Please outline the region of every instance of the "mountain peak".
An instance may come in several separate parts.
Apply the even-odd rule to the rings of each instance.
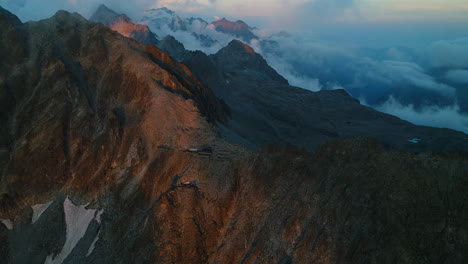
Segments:
[[[175,12],[171,10],[166,7],[162,7],[160,8],[153,8],[145,10],[145,12],[150,12],[148,13],[156,12],[160,12],[165,13],[170,15],[174,15],[175,13]]]
[[[112,10],[105,5],[101,4],[93,15],[91,16],[90,21],[97,23],[102,23],[107,26],[109,26],[117,21],[119,21],[133,24],[133,22],[129,17],[124,14],[119,14],[116,12]]]
[[[5,21],[12,25],[16,28],[18,28],[22,26],[22,23],[18,17],[0,6],[0,24],[5,23],[2,21]]]
[[[166,37],[157,44],[157,47],[164,51],[172,55],[171,56],[180,61],[182,61],[185,53],[187,52],[183,44],[176,39],[171,35],[167,35]]]
[[[249,26],[244,22],[240,20],[233,22],[224,18],[223,18],[219,20],[211,23],[215,28],[217,31],[229,34],[234,35],[243,39],[246,41],[257,38],[257,36],[251,32]]]
[[[253,48],[239,40],[233,40],[225,47],[212,56],[213,59],[218,66],[225,71],[230,72],[244,71],[247,70],[252,74],[262,76],[267,78],[284,84],[288,84],[287,80],[268,65],[264,58],[259,54],[255,52]]]
[[[162,7],[155,10],[160,10],[166,12],[167,13],[174,14],[175,12],[170,9],[166,7]]]
[[[90,19],[90,21],[97,23],[101,23],[124,36],[132,38],[144,44],[152,44],[154,45],[158,42],[157,37],[146,25],[136,24],[127,15],[123,14],[119,14],[102,4],[98,8]]]
[[[84,23],[88,21],[82,16],[78,13],[72,13],[65,10],[60,10],[56,12],[55,15],[50,18],[51,19],[55,20],[59,23],[60,23],[64,21],[78,21],[82,23]]]
[[[241,41],[236,39],[233,39],[226,47],[226,49],[229,49],[230,51],[237,52],[246,52],[252,54],[256,54],[253,48]]]
[[[96,11],[96,13],[110,13],[116,15],[118,14],[116,12],[112,10],[104,4],[101,4]]]

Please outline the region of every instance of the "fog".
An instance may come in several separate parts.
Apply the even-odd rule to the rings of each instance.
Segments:
[[[461,113],[459,106],[455,104],[454,105],[441,107],[435,106],[428,106],[418,110],[412,105],[403,105],[392,97],[390,99],[381,105],[377,106],[376,109],[382,112],[396,116],[402,119],[418,125],[430,126],[444,128],[449,128],[468,133],[468,115]]]

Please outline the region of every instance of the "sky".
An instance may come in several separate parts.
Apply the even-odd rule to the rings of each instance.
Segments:
[[[183,15],[190,16],[200,16],[208,21],[215,20],[215,17],[225,17],[232,20],[242,19],[251,25],[263,28],[274,28],[315,34],[322,39],[333,41],[340,41],[355,45],[389,46],[394,45],[424,45],[439,39],[449,39],[468,34],[468,0],[287,0],[156,0],[0,0],[0,5],[16,14],[23,21],[43,19],[52,16],[57,10],[62,9],[78,12],[88,18],[99,4],[104,3],[113,9],[137,18],[145,9],[165,6]]]
[[[321,22],[321,24],[345,24],[390,23],[419,23],[426,22],[447,24],[462,23],[468,23],[468,1],[464,0],[287,0],[201,0],[137,0],[133,1],[119,0],[0,0],[0,5],[20,13],[20,17],[24,20],[45,18],[59,9],[65,9],[73,11],[78,11],[87,15],[100,3],[105,3],[114,8],[126,9],[135,12],[139,9],[165,6],[181,13],[189,14],[194,13],[209,16],[215,16],[247,19],[251,18],[262,26],[275,24],[299,26],[306,22]]]

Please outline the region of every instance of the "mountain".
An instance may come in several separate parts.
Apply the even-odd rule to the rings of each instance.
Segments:
[[[182,18],[173,11],[163,7],[164,8],[150,9],[146,10],[142,18],[140,19],[140,23],[147,25],[154,31],[159,33],[162,36],[168,36],[175,32],[187,32],[199,42],[202,47],[208,48],[214,46],[218,41],[212,38],[209,34],[211,30],[208,26],[208,22],[200,18]]]
[[[233,72],[240,71],[244,74],[248,74],[250,72],[256,75],[259,74],[263,74],[265,79],[276,81],[283,84],[288,84],[288,81],[269,66],[262,56],[258,54],[248,45],[238,40],[233,40],[224,48],[223,48],[211,57],[220,70],[227,72]]]
[[[191,52],[187,51],[182,43],[177,40],[172,36],[169,35],[165,37],[165,38],[158,42],[157,47],[163,51],[164,51],[170,54],[175,59],[179,61],[183,61],[186,57],[190,57],[191,56]]]
[[[221,133],[230,141],[256,148],[271,142],[301,146],[313,151],[322,144],[332,139],[366,136],[375,138],[387,147],[407,151],[429,151],[468,150],[467,134],[446,129],[417,126],[390,115],[384,114],[362,105],[343,90],[337,90],[313,92],[288,85],[287,81],[266,64],[262,57],[245,44],[234,40],[227,47],[212,55],[208,56],[199,52],[191,57],[186,55],[184,62],[206,86],[210,88],[229,105],[233,117],[228,123],[219,125]],[[412,143],[413,138],[422,139],[417,143]]]
[[[184,31],[187,30],[187,21],[181,18],[173,11],[165,7],[161,8],[151,9],[146,10],[140,22],[147,25],[151,28],[156,29],[160,29],[166,26],[170,28],[171,30],[175,31],[180,30]]]
[[[145,24],[152,30],[162,36],[170,35],[174,35],[175,32],[183,32],[188,33],[198,41],[202,47],[209,48],[221,43],[225,42],[227,38],[233,39],[234,38],[240,39],[244,41],[249,42],[253,39],[259,38],[252,32],[253,28],[249,27],[245,22],[239,20],[235,22],[230,21],[224,18],[220,20],[209,23],[203,19],[194,17],[186,18],[181,17],[171,10],[165,7],[161,8],[146,10],[139,23]]]
[[[223,140],[216,129],[229,119],[229,111],[208,86],[201,83],[194,72],[151,44],[145,46],[100,24],[88,22],[81,15],[60,11],[49,19],[23,24],[12,14],[0,7],[0,108],[0,255],[2,263],[280,263],[418,263],[466,263],[467,205],[466,201],[468,158],[467,152],[427,153],[410,153],[386,149],[374,139],[360,138],[334,140],[315,149],[313,154],[298,147],[267,145],[256,151]],[[191,62],[207,62],[198,66],[209,73],[206,80],[232,81],[230,86],[219,87],[218,93],[231,91],[250,96],[232,97],[259,108],[250,112],[254,119],[262,112],[265,118],[275,118],[274,113],[298,114],[291,110],[311,102],[315,109],[327,109],[339,116],[351,108],[361,115],[363,107],[341,91],[313,93],[273,80],[255,64],[242,69],[228,68],[221,71],[214,58],[200,52],[192,52]],[[357,117],[377,122],[378,113],[368,108],[367,116]],[[326,118],[329,112],[323,110],[306,114]],[[302,135],[317,133],[304,125]],[[454,134],[449,130],[444,130],[447,143]],[[261,107],[268,105],[277,111],[263,111]],[[244,52],[233,42],[233,52]],[[287,91],[281,94],[275,90],[280,86]],[[373,129],[367,122],[361,129]],[[395,132],[390,125],[386,135]],[[288,122],[276,117],[275,123]],[[233,104],[237,113],[241,104]]]
[[[244,22],[240,20],[239,20],[235,22],[230,21],[224,18],[220,19],[211,23],[217,31],[218,31],[232,35],[233,35],[245,41],[249,42],[253,39],[255,39],[258,37],[253,33],[251,32],[251,28]]]
[[[315,93],[289,85],[288,81],[267,64],[263,57],[246,44],[238,40],[234,40],[215,54],[209,56],[201,52],[186,51],[182,43],[170,36],[157,44],[160,49],[170,54],[173,58],[186,64],[202,83],[210,89],[229,106],[231,118],[218,125],[219,133],[230,142],[247,146],[254,149],[268,143],[290,144],[303,147],[313,152],[321,145],[334,139],[365,136],[375,138],[389,148],[414,152],[432,151],[468,150],[467,134],[450,130],[417,126],[390,115],[378,112],[360,104],[343,90],[322,91]],[[175,15],[172,11],[163,8],[162,11]],[[414,138],[421,139],[414,143]]]
[[[158,42],[156,33],[151,32],[148,26],[140,24],[135,24],[132,19],[127,16],[123,14],[118,14],[104,5],[100,5],[94,14],[91,16],[90,21],[98,23],[102,23],[107,26],[123,35],[134,39],[144,44],[151,44],[155,45]]]

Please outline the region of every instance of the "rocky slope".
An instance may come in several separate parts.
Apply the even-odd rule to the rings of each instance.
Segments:
[[[158,41],[155,33],[151,32],[147,25],[137,24],[134,23],[133,20],[124,14],[118,14],[104,5],[100,5],[96,11],[90,19],[90,21],[99,23],[103,23],[105,25],[118,32],[122,35],[136,40],[143,44],[151,44],[156,45]]]
[[[382,263],[462,263],[467,261],[467,231],[468,154],[459,152],[414,154],[386,150],[374,140],[365,138],[337,141],[318,147],[313,155],[298,148],[267,146],[255,152],[227,143],[216,134],[214,125],[229,116],[223,105],[187,68],[153,46],[144,46],[98,24],[90,23],[78,15],[60,11],[50,19],[22,24],[15,16],[0,8],[0,98],[1,142],[0,169],[0,259],[5,263]],[[206,59],[201,53],[195,53],[193,58]],[[324,109],[328,101],[319,101]]]
[[[468,135],[452,130],[417,126],[390,115],[384,114],[362,105],[343,90],[313,92],[288,85],[287,81],[268,65],[262,57],[245,44],[235,40],[216,54],[208,56],[200,52],[191,52],[191,56],[184,54],[184,62],[202,82],[212,89],[218,97],[222,98],[231,108],[232,118],[228,123],[219,126],[222,134],[231,141],[254,147],[258,147],[266,143],[274,142],[306,147],[311,152],[328,140],[364,136],[373,137],[389,148],[410,151],[429,151],[468,150]]]
[[[417,126],[393,116],[379,112],[362,105],[343,90],[313,92],[288,85],[287,81],[267,64],[265,60],[250,47],[238,40],[231,41],[228,46],[222,49],[217,53],[209,56],[199,51],[184,51],[183,45],[171,36],[158,43],[158,47],[167,52],[173,57],[187,65],[203,84],[211,88],[217,96],[227,103],[231,110],[232,118],[226,123],[218,125],[220,133],[229,141],[251,147],[256,148],[268,143],[291,144],[303,147],[311,151],[328,141],[335,139],[365,136],[374,138],[389,148],[414,152],[433,151],[468,150],[468,135],[461,132],[445,129]]]

